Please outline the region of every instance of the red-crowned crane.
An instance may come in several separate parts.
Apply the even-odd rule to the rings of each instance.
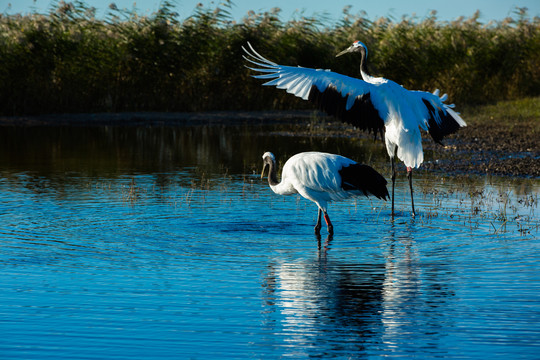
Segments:
[[[339,155],[317,152],[305,152],[297,154],[288,159],[283,168],[280,182],[278,182],[276,160],[275,156],[270,152],[265,152],[263,156],[263,170],[261,175],[262,179],[268,167],[268,181],[271,188],[276,194],[285,195],[299,194],[303,197],[316,203],[318,207],[317,223],[315,227],[315,233],[319,235],[321,227],[321,213],[323,213],[329,234],[333,234],[333,226],[327,213],[328,202],[341,200],[362,195],[367,196],[372,195],[385,201],[389,196],[386,186],[387,182],[382,175],[367,165],[359,164],[352,160]]]
[[[346,53],[361,53],[360,70],[362,79],[353,78],[326,70],[279,65],[261,56],[248,42],[249,50],[243,47],[247,55],[243,58],[258,67],[247,67],[262,74],[252,76],[261,79],[270,79],[263,85],[273,85],[305,100],[309,100],[317,104],[321,110],[361,129],[370,131],[376,135],[384,132],[386,148],[391,160],[392,174],[392,217],[394,214],[394,193],[396,174],[394,159],[396,155],[406,165],[411,195],[412,214],[415,215],[412,181],[412,169],[420,166],[423,161],[423,152],[421,140],[420,128],[429,132],[434,141],[440,144],[444,136],[455,132],[466,124],[458,114],[451,109],[455,106],[445,104],[446,94],[440,97],[438,89],[433,93],[421,91],[411,91],[392,81],[383,78],[369,76],[367,69],[367,48],[361,41],[355,41],[350,47],[335,56],[340,56]]]

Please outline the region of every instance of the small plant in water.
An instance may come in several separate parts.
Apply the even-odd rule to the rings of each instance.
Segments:
[[[123,197],[125,201],[128,201],[133,204],[134,202],[138,200],[140,191],[139,187],[137,186],[135,182],[135,178],[132,178],[130,183],[128,187],[123,189],[122,194],[123,192]]]
[[[499,195],[498,199],[499,205],[499,210],[496,217],[498,220],[506,222],[507,220],[507,208],[509,201],[509,193],[505,192],[500,192]]]

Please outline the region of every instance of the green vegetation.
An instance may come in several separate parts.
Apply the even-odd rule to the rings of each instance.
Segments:
[[[236,24],[228,13],[229,1],[215,9],[199,7],[187,20],[180,21],[172,3],[165,0],[158,12],[150,16],[140,16],[134,11],[119,10],[112,4],[105,19],[95,19],[95,10],[81,1],[65,2],[59,1],[48,14],[0,15],[0,114],[11,115],[63,112],[243,110],[309,108],[307,104],[287,94],[260,86],[260,82],[249,77],[250,72],[243,65],[241,46],[250,41],[262,54],[275,61],[286,64],[328,68],[353,76],[358,74],[358,59],[352,56],[335,59],[335,54],[359,38],[369,47],[373,74],[390,78],[410,89],[432,90],[439,88],[450,95],[450,101],[459,104],[475,104],[540,95],[540,18],[529,18],[524,9],[516,9],[514,16],[503,21],[483,24],[478,21],[478,14],[451,22],[437,21],[436,14],[424,19],[405,17],[399,21],[383,17],[374,22],[345,10],[340,22],[329,24],[318,18],[300,18],[284,22],[279,19],[279,10],[261,14],[251,13]]]
[[[464,115],[478,123],[496,123],[502,125],[511,125],[517,123],[530,123],[540,127],[540,122],[537,121],[540,119],[540,97],[526,97],[508,101],[500,101],[496,103],[478,107],[479,106],[467,106],[463,111]]]

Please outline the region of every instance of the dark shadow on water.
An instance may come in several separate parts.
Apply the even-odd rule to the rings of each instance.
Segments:
[[[234,219],[234,213],[228,218],[223,220],[217,227],[220,232],[227,234],[229,233],[237,235],[246,233],[247,235],[255,233],[263,233],[269,236],[274,235],[282,235],[283,233],[300,236],[304,233],[305,227],[301,224],[295,223],[288,220],[282,220],[278,218],[272,218],[270,222],[263,219],[250,220],[242,219]],[[215,222],[209,222],[207,226],[216,226]]]

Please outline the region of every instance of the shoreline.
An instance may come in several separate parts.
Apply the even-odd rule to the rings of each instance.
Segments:
[[[540,178],[540,147],[536,138],[538,124],[533,121],[518,126],[495,122],[485,124],[472,118],[466,127],[444,139],[444,147],[435,143],[424,133],[424,150],[434,150],[437,154],[437,160],[426,160],[419,170],[452,173]],[[93,127],[112,126],[198,126],[227,125],[231,126],[248,125],[301,124],[315,119],[322,128],[316,134],[302,131],[294,132],[289,135],[336,137],[334,136],[347,136],[352,138],[373,138],[369,134],[356,130],[351,126],[342,123],[323,113],[311,110],[299,110],[295,111],[222,111],[187,113],[145,112],[67,114],[55,114],[32,116],[0,116],[0,127],[69,126]]]
[[[312,110],[293,110],[291,111],[222,111],[200,112],[138,112],[104,113],[50,114],[23,116],[0,116],[0,126],[16,126],[20,127],[35,126],[153,126],[187,126],[221,124],[226,125],[272,124],[289,123],[299,120],[309,119],[315,115],[319,117],[326,117],[326,115]]]

